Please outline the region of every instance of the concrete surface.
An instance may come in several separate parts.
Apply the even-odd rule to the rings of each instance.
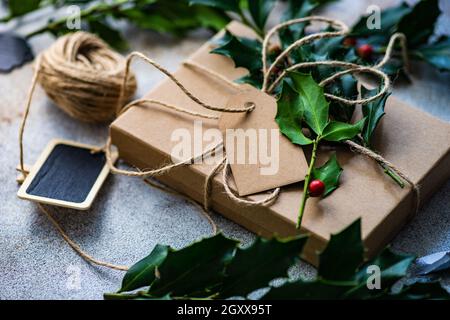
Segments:
[[[65,243],[46,219],[39,212],[33,203],[17,199],[16,194],[18,187],[15,181],[16,173],[14,169],[18,163],[18,130],[26,94],[32,75],[31,64],[6,75],[0,75],[0,263],[0,299],[101,299],[103,293],[113,291],[119,287],[123,273],[92,266],[86,263]],[[210,234],[210,227],[197,210],[186,201],[151,188],[136,179],[110,175],[91,211],[85,212],[58,209],[55,216],[70,236],[79,243],[82,248],[99,259],[120,264],[130,265],[148,254],[157,242],[180,248],[194,240]],[[100,144],[106,139],[106,127],[83,124],[69,118],[47,100],[43,91],[38,89],[35,97],[25,137],[26,153],[26,162],[31,164],[49,141],[54,138],[67,138],[87,143]],[[450,249],[450,180],[393,241],[393,247],[398,250],[422,255]],[[395,95],[446,121],[450,122],[450,74],[443,74],[421,65],[414,65],[414,76],[412,84],[400,84],[394,90]],[[186,57],[203,43],[210,35],[203,32],[196,33],[183,41],[146,32],[129,30],[129,38],[133,49],[142,51],[173,70]],[[254,238],[252,234],[217,214],[214,219],[225,234],[248,243]],[[134,69],[138,72],[139,94],[143,94],[162,78],[156,71],[136,63]],[[39,36],[32,40],[34,52],[40,52],[54,40],[48,36]],[[315,270],[305,263],[300,263],[293,273],[311,276]],[[345,4],[337,4],[326,12],[335,16],[345,11]],[[356,10],[364,12],[367,5],[353,9],[346,22],[352,22],[357,14]],[[389,1],[370,1],[386,5]]]

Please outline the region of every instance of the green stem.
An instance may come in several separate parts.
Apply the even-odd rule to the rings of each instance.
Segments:
[[[314,167],[316,161],[318,145],[320,138],[321,137],[317,137],[313,142],[313,148],[310,162],[307,174],[305,177],[304,185],[303,194],[300,206],[299,214],[297,224],[296,226],[298,230],[301,226],[301,224],[305,208],[307,199],[309,198],[308,188],[310,181],[312,177],[312,171]]]
[[[394,172],[389,168],[384,165],[383,163],[379,162],[378,161],[379,165],[383,168],[385,174],[387,175],[391,178],[402,188],[406,187],[405,186],[405,184],[401,178]]]
[[[388,167],[383,164],[382,162],[378,161],[377,162],[383,170],[385,174],[389,177],[398,185],[402,188],[406,187],[405,186],[405,184],[401,177],[400,177],[393,171]],[[365,143],[361,140],[360,144],[369,149],[373,151],[370,146]]]

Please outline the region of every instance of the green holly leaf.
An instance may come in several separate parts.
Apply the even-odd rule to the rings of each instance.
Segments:
[[[393,78],[397,77],[400,73],[401,74],[409,79],[407,74],[403,72],[404,64],[402,60],[400,59],[392,59],[386,63],[381,69],[385,73]]]
[[[306,235],[293,238],[282,240],[274,238],[270,240],[257,238],[250,247],[243,249],[238,249],[233,259],[226,269],[226,276],[220,288],[220,293],[219,298],[226,298],[236,296],[245,296],[258,289],[268,286],[269,282],[274,279],[280,277],[286,277],[288,269],[298,260],[303,247],[307,239]]]
[[[444,36],[437,41],[431,44],[426,45],[419,48],[410,53],[427,62],[442,71],[450,71],[450,37]]]
[[[328,122],[328,118],[329,104],[326,100],[324,95],[323,88],[318,85],[310,74],[304,74],[296,72],[289,72],[289,76],[294,85],[294,88],[300,95],[299,103],[300,102],[304,111],[304,115],[305,121],[317,135],[321,136]]]
[[[311,15],[312,11],[318,9],[322,6],[336,1],[338,0],[287,0],[287,7],[283,15],[282,21],[305,17]]]
[[[226,36],[225,34],[226,39],[230,39],[228,42],[221,46],[212,50],[211,53],[218,54],[226,56],[230,58],[234,61],[236,67],[241,67],[245,68],[251,72],[249,73],[260,72],[262,68],[261,53],[261,44],[259,41],[251,39],[239,37],[232,35],[227,32]]]
[[[319,258],[318,276],[321,278],[332,281],[347,281],[354,282],[356,277],[355,274],[358,268],[363,263],[364,247],[361,238],[361,220],[358,219],[348,227],[336,234],[331,235],[331,237],[326,248],[320,253]]]
[[[193,5],[194,4],[198,4],[212,7],[217,8],[228,11],[237,12],[241,11],[240,10],[240,0],[189,0],[189,4]]]
[[[155,297],[148,294],[142,294],[135,298],[133,298],[133,300],[142,301],[167,301],[172,300],[171,296],[169,294],[161,297]]]
[[[343,170],[337,161],[336,154],[333,154],[330,158],[322,167],[318,168],[313,168],[312,174],[314,179],[318,179],[322,181],[325,185],[325,189],[323,197],[325,197],[335,190],[339,185],[339,181],[341,174]]]
[[[387,93],[378,99],[366,104],[362,105],[362,111],[365,118],[366,116],[366,121],[364,127],[362,131],[362,136],[364,141],[366,145],[371,146],[372,140],[373,135],[382,117],[385,115],[384,108],[387,100],[391,93]],[[362,97],[369,97],[374,95],[378,93],[379,89],[368,90],[362,85]]]
[[[221,282],[224,276],[225,267],[231,260],[237,245],[237,241],[226,238],[221,234],[195,242],[189,246],[179,250],[169,249],[167,256],[157,269],[159,275],[149,289],[148,294],[159,297],[169,294],[173,296],[183,296],[187,295],[198,296],[202,296],[207,295],[208,289],[216,285]]]
[[[438,280],[430,282],[417,282],[411,285],[404,286],[400,292],[391,294],[390,296],[384,296],[380,298],[382,299],[407,300],[422,300],[426,299],[443,300],[450,300],[450,293],[445,290],[442,286]]]
[[[212,28],[215,30],[220,30],[226,27],[230,20],[225,14],[216,10],[207,7],[199,6],[196,10],[196,18],[200,23],[202,27],[207,28]]]
[[[343,141],[351,139],[358,135],[361,131],[364,125],[366,119],[364,118],[356,123],[352,124],[342,122],[334,121],[329,122],[323,131],[321,139],[328,141],[335,142]]]
[[[160,245],[158,244],[149,255],[135,264],[128,270],[123,279],[121,288],[118,292],[132,291],[143,287],[150,286],[156,278],[155,273],[156,269],[166,258],[169,250],[169,246]]]
[[[330,84],[329,89],[330,93],[340,97],[344,97],[348,99],[354,99],[358,94],[358,90],[357,81],[354,76],[350,75],[345,75],[338,79],[334,82]],[[344,122],[350,122],[353,116],[355,109],[355,105],[349,105],[338,102],[334,100],[330,102],[330,115],[334,120]]]
[[[89,27],[89,31],[97,35],[109,44],[109,45],[118,50],[121,51],[128,49],[128,45],[126,41],[122,36],[120,32],[108,25],[107,21],[97,19],[93,17],[88,20]]]
[[[318,40],[314,43],[314,53],[319,56],[334,57],[334,54],[342,48],[342,42],[344,39],[343,35],[339,37],[331,38],[325,38]],[[326,31],[332,31],[333,29],[331,28],[327,28]]]
[[[351,289],[345,294],[346,298],[355,299],[373,299],[388,294],[395,283],[407,275],[408,270],[415,258],[413,255],[401,254],[395,253],[388,248],[386,248],[382,253],[359,269],[356,275],[356,279],[359,284]],[[380,289],[373,288],[369,289],[367,286],[369,278],[373,273],[374,267],[379,268],[380,274]]]
[[[12,17],[16,17],[24,15],[35,10],[39,8],[41,3],[41,0],[9,0],[8,2],[9,16]]]
[[[387,39],[389,36],[395,32],[397,24],[403,17],[411,12],[412,9],[407,3],[403,2],[398,6],[382,10],[380,19],[381,25],[380,29],[375,28],[370,30],[368,27],[368,19],[373,15],[367,15],[363,17],[352,27],[351,34],[352,36],[365,37],[371,37],[375,35],[381,35],[383,40]]]
[[[268,17],[275,4],[276,0],[248,0],[248,7],[251,15],[255,24],[259,29],[263,30],[265,26]]]
[[[301,280],[291,281],[286,283],[278,287],[271,288],[269,292],[264,295],[261,299],[264,300],[318,300],[341,299],[348,290],[352,288],[352,285],[347,282],[339,282],[335,281],[331,282],[323,279],[318,279],[310,281]]]
[[[305,136],[302,131],[301,122],[303,118],[304,110],[301,102],[299,93],[295,91],[287,81],[283,81],[281,94],[277,102],[278,109],[277,110],[277,114],[275,119],[279,126],[282,133],[291,140],[292,143],[300,145],[307,145],[312,143],[313,141]]]
[[[431,35],[434,33],[435,25],[440,14],[438,0],[423,0],[418,2],[414,8],[399,21],[397,31],[405,34],[408,42],[408,46],[413,48],[418,45],[426,43]]]
[[[256,88],[261,89],[262,87],[263,80],[262,73],[250,73],[248,74],[235,80],[236,83],[247,84],[249,84]]]
[[[286,9],[281,20],[285,21],[297,18],[302,18],[311,15],[312,11],[319,8],[321,6],[336,0],[325,0],[321,1],[311,0],[288,0]],[[283,49],[285,49],[296,40],[300,38],[304,35],[304,30],[307,24],[308,23],[303,23],[290,26],[284,29],[280,30],[279,35],[281,43]],[[307,53],[309,45],[305,45],[291,52],[291,56],[295,63],[303,61],[307,61],[308,54]]]

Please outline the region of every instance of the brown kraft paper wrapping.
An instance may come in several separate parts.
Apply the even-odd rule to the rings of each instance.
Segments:
[[[323,248],[332,233],[338,232],[360,217],[362,222],[362,234],[367,250],[367,256],[372,257],[389,242],[414,213],[414,193],[408,185],[403,189],[386,176],[375,161],[353,153],[344,147],[337,149],[338,160],[344,169],[339,188],[328,197],[323,199],[311,198],[307,204],[301,231],[296,230],[295,226],[302,194],[302,183],[297,183],[283,188],[279,199],[270,207],[251,207],[238,204],[228,197],[224,191],[220,173],[215,177],[211,195],[212,209],[255,233],[267,237],[275,235],[288,236],[303,232],[310,233],[310,238],[302,255],[306,260],[317,266],[317,252]],[[389,97],[386,107],[386,116],[382,119],[375,138],[375,149],[391,162],[400,168],[416,183],[420,183],[421,205],[445,182],[450,178],[450,125],[399,101],[394,97]],[[170,162],[170,153],[176,143],[171,141],[171,134],[176,129],[185,128],[193,132],[194,120],[203,120],[203,129],[218,128],[217,120],[202,119],[168,110],[155,105],[131,108],[113,122],[110,129],[113,144],[117,146],[121,159],[139,168],[156,168]],[[174,75],[195,95],[203,101],[212,105],[225,106],[228,100],[237,91],[201,71],[182,65]],[[158,177],[160,181],[198,201],[203,202],[203,187],[206,177],[215,165],[196,164],[177,168]],[[207,42],[188,59],[232,80],[246,74],[246,70],[234,68],[233,62],[225,57],[209,53],[213,46]],[[214,114],[214,111],[206,110],[192,101],[167,78],[145,97],[208,114]],[[234,34],[248,34],[247,30],[233,22],[229,28]],[[328,157],[327,152],[320,152],[316,166],[322,165]],[[250,195],[249,199],[261,199],[267,194]]]

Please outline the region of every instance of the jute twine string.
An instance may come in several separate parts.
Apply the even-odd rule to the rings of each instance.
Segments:
[[[338,61],[326,61],[298,64],[282,72],[280,77],[275,80],[275,84],[269,85],[270,76],[277,64],[289,55],[291,51],[307,43],[320,39],[340,36],[348,34],[348,27],[343,23],[337,20],[316,16],[291,20],[276,26],[270,30],[263,42],[263,65],[264,81],[262,91],[269,94],[288,72],[300,68],[324,65],[347,68],[322,81],[320,85],[324,86],[345,74],[367,72],[379,77],[383,82],[383,88],[378,94],[366,99],[349,100],[329,94],[326,96],[349,105],[363,104],[375,100],[388,90],[390,86],[390,80],[383,72],[378,69],[390,59],[396,39],[400,39],[403,57],[407,59],[406,48],[406,38],[402,34],[397,34],[392,37],[384,57],[380,63],[373,67],[369,67]],[[126,58],[123,74],[119,69],[118,73],[121,77],[121,84],[118,90],[119,94],[113,104],[116,116],[133,107],[145,105],[158,105],[177,112],[210,119],[217,119],[218,116],[196,112],[151,99],[140,99],[130,103],[122,108],[123,102],[129,99],[129,93],[135,90],[135,80],[130,71],[130,65],[133,57],[139,57],[166,75],[192,100],[206,109],[223,112],[251,112],[257,106],[253,104],[235,108],[225,108],[208,104],[202,101],[189,91],[177,78],[164,68],[141,53],[135,51]],[[322,32],[309,35],[297,40],[279,55],[271,66],[267,67],[267,50],[271,37],[281,29],[295,24],[311,22],[314,21],[325,22],[338,30],[334,32]],[[275,202],[280,193],[280,188],[276,188],[267,198],[257,201],[251,201],[237,196],[228,184],[230,168],[228,159],[224,156],[207,177],[204,186],[204,198],[203,209],[215,232],[216,228],[214,223],[208,214],[211,187],[213,178],[219,171],[223,170],[222,178],[225,191],[229,197],[241,205],[258,205],[269,206]],[[195,160],[209,156],[219,148],[224,148],[221,143],[192,158],[151,170],[137,171],[125,170],[115,167],[111,153],[111,141],[109,137],[104,148],[108,165],[113,173],[145,178],[160,175],[176,167],[193,164]],[[378,154],[351,141],[344,142],[350,146],[352,151],[358,152],[387,166],[412,186],[416,192],[416,210],[419,206],[419,190],[412,180],[398,168]],[[74,242],[67,235],[58,223],[44,207],[39,205],[41,209],[55,226],[58,231],[69,245],[86,260],[94,264],[118,270],[127,270],[127,267],[119,266],[100,261],[87,254]],[[23,133],[31,102],[31,98],[42,69],[42,61],[44,54],[38,57],[36,70],[27,100],[27,105],[20,131],[20,138],[21,170],[24,175],[28,174],[23,165]],[[235,88],[240,88],[237,84],[230,81],[221,75],[192,62],[186,62],[185,65],[195,68],[214,77]],[[60,100],[67,112],[75,117],[79,116],[77,112],[73,112],[69,104],[65,104],[66,100]],[[66,40],[69,44],[57,44],[62,47],[75,48],[78,46],[67,40],[70,36]],[[168,190],[146,179],[147,183],[164,190]],[[83,63],[87,64],[93,60],[82,58]],[[80,90],[87,87],[80,86]]]
[[[27,176],[28,172],[24,164],[24,148],[23,141],[25,128],[31,106],[32,98],[38,82],[46,92],[62,110],[78,120],[89,122],[102,122],[113,119],[118,113],[118,105],[131,98],[136,89],[136,83],[134,75],[127,69],[125,75],[124,70],[125,58],[111,50],[103,41],[91,34],[83,32],[77,32],[60,38],[47,50],[36,57],[34,72],[31,85],[27,96],[24,114],[19,131],[20,163],[19,168],[24,178]],[[98,260],[85,252],[67,234],[45,206],[38,203],[38,207],[54,226],[63,239],[84,259],[93,264],[117,270],[127,271],[127,267],[116,265]],[[218,116],[192,112],[160,101],[147,100],[144,103],[154,103],[175,111],[211,119],[218,119]],[[204,210],[195,201],[163,185],[144,178],[145,183],[161,190],[181,197]],[[205,210],[203,214],[211,226],[213,233],[217,233],[217,226]],[[120,110],[122,112],[144,101],[137,100]],[[182,164],[180,164],[154,172],[155,176]],[[250,106],[245,111],[254,107]],[[195,161],[195,157],[190,161]]]
[[[123,84],[120,97],[123,97],[128,78],[131,63],[134,58],[139,58],[151,65],[164,74],[188,97],[193,101],[208,110],[233,113],[244,113],[254,111],[255,105],[251,103],[242,107],[239,106],[230,108],[226,107],[214,106],[204,102],[187,89],[172,73],[153,60],[138,52],[132,52],[126,59]],[[155,169],[145,170],[131,170],[121,169],[115,166],[113,159],[111,148],[111,138],[109,137],[104,148],[108,165],[112,173],[136,177],[154,177],[166,173],[175,168],[192,164],[196,162],[210,156],[218,150],[224,147],[222,141],[200,154],[184,160],[166,165]],[[193,116],[211,119],[218,119],[219,116],[197,112],[171,105],[157,100],[149,99],[140,99],[132,102],[122,108],[122,98],[119,98],[117,108],[117,115],[121,114],[133,107],[146,105],[149,106],[156,105],[164,107],[170,110],[176,111]],[[280,189],[279,187],[264,199],[259,201],[252,201],[245,198],[238,197],[231,189],[229,185],[229,175],[225,173],[222,177],[226,194],[238,203],[245,206],[271,205],[279,195]],[[203,204],[205,212],[209,212],[211,184],[216,174],[224,167],[224,172],[229,172],[230,165],[225,156],[207,176],[203,188],[204,201]],[[215,76],[222,81],[227,81],[232,87],[236,88],[238,86],[220,75]],[[205,72],[214,73],[200,66],[196,67]]]
[[[149,99],[138,99],[122,107],[123,102],[130,99],[130,92],[134,92],[136,88],[135,78],[130,71],[130,64],[133,58],[138,57],[150,64],[166,75],[192,100],[207,109],[214,111],[237,113],[242,112],[250,112],[255,108],[254,104],[238,108],[226,108],[209,105],[196,97],[167,70],[154,61],[139,52],[133,52],[125,59],[125,69],[123,65],[123,58],[109,49],[103,42],[98,41],[106,47],[98,47],[101,52],[110,51],[106,56],[117,58],[112,65],[102,64],[120,72],[110,73],[109,77],[114,77],[114,84],[120,84],[115,93],[114,99],[109,101],[108,117],[100,120],[110,119],[135,106],[144,105],[158,105],[171,110],[197,117],[212,119],[218,119],[218,115],[205,114],[178,107],[161,101]],[[55,52],[68,53],[59,49],[68,47],[75,51],[60,58],[64,61],[63,65],[70,65],[76,57],[83,62],[83,66],[94,59],[82,56],[86,52],[94,56],[96,51],[83,50],[83,44],[87,43],[90,49],[91,43],[97,43],[95,36],[82,32],[60,38],[54,45],[37,57],[35,71],[27,98],[25,110],[19,133],[20,157],[20,169],[24,178],[28,174],[24,164],[23,136],[31,105],[32,98],[38,81],[43,87],[50,96],[55,92],[48,93],[52,86],[48,82],[41,84],[49,79],[41,74],[58,74],[54,70],[46,71],[52,67],[52,63],[43,63],[44,58],[46,62],[59,60],[50,58]],[[207,157],[219,148],[223,148],[222,142],[200,154],[188,159],[152,170],[136,171],[119,169],[114,164],[111,152],[111,140],[109,136],[104,148],[100,148],[105,151],[107,163],[112,173],[145,178],[161,175],[176,167],[192,164],[198,160]],[[63,238],[82,258],[93,264],[118,270],[127,270],[128,268],[104,262],[94,258],[82,250],[65,232],[49,211],[44,206],[39,204],[38,208],[43,212]],[[80,96],[87,98],[86,92],[71,92],[69,96],[58,100],[54,99],[55,103],[59,103],[61,108],[73,117],[83,121],[99,122],[100,118],[89,114],[93,110],[87,109],[84,115],[81,110],[74,110],[74,106],[66,101],[72,102],[70,96]],[[209,214],[209,192],[205,192],[205,198],[204,207],[201,207],[203,214],[212,227],[213,233],[217,233],[217,227]],[[198,205],[195,201],[164,186],[148,180],[144,179],[146,183],[167,192],[181,196],[193,204]],[[84,73],[70,74],[70,67],[65,69],[58,75],[65,78],[75,77],[75,81],[84,82],[85,78],[77,79],[77,76],[84,77]],[[86,82],[91,81],[100,70],[94,63]],[[208,191],[215,173],[209,175],[205,183],[205,187]],[[74,90],[86,90],[87,86],[79,85]],[[79,104],[83,105],[83,101],[78,100],[76,108],[79,108]],[[233,193],[232,198],[238,199]],[[94,152],[101,151],[97,148]],[[244,200],[246,204],[251,202]],[[89,68],[83,71],[88,72]],[[216,168],[220,167],[221,163]]]
[[[343,22],[333,19],[317,16],[308,17],[290,20],[275,26],[268,32],[263,42],[262,51],[263,77],[264,77],[262,91],[266,93],[271,93],[274,89],[290,71],[308,67],[314,67],[324,65],[335,67],[340,67],[348,69],[334,74],[320,82],[319,85],[323,87],[342,76],[351,73],[369,73],[379,78],[382,83],[382,89],[376,94],[367,98],[351,100],[327,93],[324,94],[327,98],[349,105],[360,105],[369,103],[379,98],[387,92],[391,85],[390,79],[383,71],[379,70],[391,59],[396,42],[398,41],[400,45],[405,68],[409,66],[405,34],[399,33],[395,33],[391,37],[382,60],[374,66],[363,66],[356,64],[343,61],[330,60],[326,61],[306,62],[293,65],[282,71],[272,84],[269,83],[270,76],[276,66],[295,49],[303,45],[319,39],[329,38],[347,35],[349,29]],[[297,24],[302,24],[309,22],[324,22],[339,30],[332,32],[320,32],[311,34],[296,41],[283,51],[279,55],[269,67],[267,64],[267,53],[271,38],[282,29]],[[366,156],[386,166],[408,183],[413,189],[415,193],[415,207],[414,214],[420,209],[420,188],[399,168],[373,151],[349,140],[343,142],[348,145],[352,151]],[[185,61],[185,65],[201,71],[223,81],[225,83],[232,87],[236,87],[236,83],[229,80],[216,72],[205,68],[192,61]],[[265,199],[257,203],[259,205],[271,205],[279,194],[280,190],[278,187],[272,194],[273,198]],[[243,199],[234,199],[235,194],[232,192],[227,183],[223,184],[228,195],[235,200],[245,203]],[[225,167],[223,175],[223,181],[225,182],[229,168],[228,160],[224,159]],[[205,190],[205,204],[206,202],[206,194],[208,190]],[[217,172],[216,167],[213,172]]]

